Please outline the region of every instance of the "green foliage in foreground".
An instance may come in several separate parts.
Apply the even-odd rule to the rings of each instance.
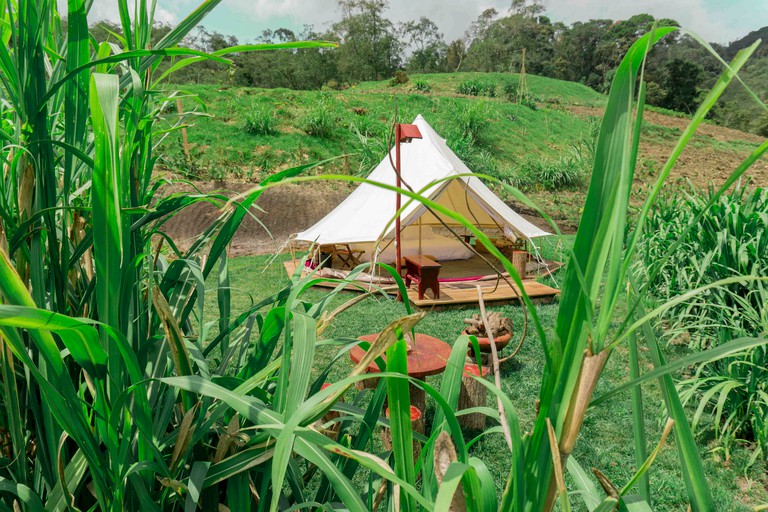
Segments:
[[[673,299],[691,289],[711,284],[724,279],[741,276],[768,276],[768,190],[738,186],[728,193],[716,198],[714,188],[706,191],[694,189],[662,197],[649,219],[648,228],[640,249],[642,273],[653,277],[652,285],[656,299],[663,302]],[[685,399],[699,403],[693,423],[697,424],[705,409],[712,409],[716,421],[716,432],[728,456],[736,442],[754,442],[757,446],[753,459],[768,452],[768,352],[765,347],[756,347],[736,357],[723,359],[700,367],[690,378],[681,383]],[[765,336],[768,331],[768,284],[762,281],[742,280],[707,292],[678,304],[665,315],[670,341],[686,344],[697,350],[706,350],[740,337]],[[676,242],[680,249],[670,259],[660,259],[661,254]]]
[[[714,510],[714,502],[685,413],[669,374],[683,367],[766,343],[764,339],[738,339],[667,364],[649,322],[671,305],[646,314],[633,294],[626,312],[622,307],[636,242],[656,193],[648,198],[637,230],[626,241],[626,216],[642,118],[642,84],[637,117],[633,119],[635,90],[647,49],[670,30],[645,35],[632,47],[618,71],[598,140],[585,214],[568,259],[554,333],[549,336],[535,305],[522,294],[543,361],[537,408],[530,428],[524,428],[515,405],[503,391],[483,381],[503,407],[480,410],[501,422],[510,467],[502,495],[495,494],[493,477],[485,461],[471,456],[455,415],[463,364],[472,338],[458,337],[439,389],[421,384],[438,406],[419,457],[413,460],[404,336],[423,318],[404,304],[400,315],[384,328],[360,365],[323,390],[326,371],[313,378],[317,350],[327,345],[341,346],[330,367],[346,354],[350,340],[318,338],[334,319],[328,308],[345,283],[317,301],[305,295],[317,278],[298,274],[270,296],[241,311],[233,311],[226,249],[239,225],[265,188],[292,181],[306,166],[275,173],[237,201],[197,194],[161,196],[155,170],[157,139],[179,126],[164,115],[175,96],[160,91],[153,71],[158,57],[190,52],[173,46],[218,3],[207,1],[148,51],[154,11],[141,1],[132,16],[125,1],[119,3],[124,36],[122,53],[105,44],[91,49],[84,2],[68,2],[66,37],[54,1],[5,3],[5,17],[21,24],[0,27],[9,44],[0,46],[0,69],[10,98],[2,156],[9,169],[0,185],[2,229],[7,243],[0,244],[0,371],[4,430],[11,452],[0,467],[0,503],[4,510],[217,510],[273,510],[342,504],[351,511],[370,510],[379,499],[392,510],[444,510],[458,491],[464,495],[469,510],[552,511],[557,502],[566,510],[579,499],[594,510],[637,509],[653,499],[647,479],[656,451],[647,454],[640,382],[657,380],[672,426],[688,502],[696,512]],[[598,491],[571,454],[589,410],[631,387],[636,448],[635,471],[608,493]],[[220,206],[220,216],[183,252],[162,231],[163,223],[178,211],[201,200]],[[368,405],[338,402],[370,363],[387,351],[386,373]],[[630,382],[592,397],[607,360],[619,346],[630,350]],[[385,399],[389,403],[393,450],[382,459],[367,451]],[[512,266],[471,222],[404,189],[404,195],[464,224],[523,288]],[[454,445],[456,455],[439,482],[432,468],[434,442],[441,433]],[[206,281],[216,279],[216,320],[204,322]],[[639,342],[646,343],[655,370],[641,374],[636,354]],[[732,75],[727,73],[692,123],[691,134]],[[323,419],[331,409],[342,414],[335,441],[319,432],[335,422]],[[659,180],[660,186],[690,135],[686,131]],[[768,148],[765,144],[732,175],[734,180]],[[566,470],[580,492],[570,494],[563,483]],[[739,70],[754,47],[737,56],[732,68]],[[226,60],[223,51],[192,58]],[[235,51],[270,49],[256,46]]]
[[[626,426],[632,414],[632,399],[629,393],[614,396],[609,406],[594,407],[589,413],[573,455],[584,468],[597,467],[613,481],[623,481],[631,478],[634,466],[633,431]],[[318,348],[312,375],[313,380],[330,368],[326,381],[334,382],[345,377],[352,365],[345,353],[335,361],[346,340],[352,340],[362,334],[379,331],[402,315],[402,306],[395,300],[372,296],[353,308],[340,313],[322,334],[324,340],[339,340],[340,344],[326,344]],[[750,511],[752,506],[768,501],[768,495],[760,479],[765,466],[761,461],[747,471],[745,467],[753,451],[736,447],[727,465],[717,453],[710,453],[711,444],[705,442],[707,438],[700,438],[699,449],[717,510]],[[535,397],[540,385],[544,358],[537,333],[529,331],[519,355],[500,367],[502,390],[517,407],[523,429],[530,429],[535,419]],[[233,257],[229,262],[233,311],[240,311],[275,293],[290,281],[281,263],[286,256]],[[683,511],[687,510],[687,497],[680,490],[683,484],[673,440],[669,440],[653,465],[651,478],[655,511]],[[480,458],[491,470],[497,495],[501,497],[512,462],[497,420],[489,417],[486,432],[464,431],[470,456]],[[476,304],[465,307],[431,311],[415,329],[452,343],[464,327],[464,319],[480,312]],[[627,381],[628,351],[621,346],[609,360],[596,390],[599,395]],[[525,310],[516,304],[502,305],[488,303],[489,310],[497,311],[513,319],[516,342],[524,325]],[[540,242],[543,256],[560,259],[573,242],[573,236],[566,235],[563,240],[553,237]],[[658,439],[663,429],[657,409],[649,405],[643,413],[648,439]],[[556,301],[550,304],[537,305],[537,310],[547,334],[551,335],[560,303]],[[360,394],[352,389],[344,398],[345,402],[367,404],[373,395],[370,390]],[[644,397],[648,404],[659,403],[662,399],[658,386],[643,386]],[[378,434],[385,427],[379,426],[368,450],[378,456],[387,456]],[[329,302],[331,310],[358,296],[356,292],[342,292]],[[320,300],[328,293],[324,288],[307,290],[305,298],[312,303]],[[215,321],[218,316],[216,304],[208,302],[205,313],[206,321]],[[645,368],[652,364],[646,352],[640,353],[639,366]],[[440,374],[427,379],[430,385],[439,389],[443,379]],[[431,418],[438,405],[428,399],[427,418]],[[359,485],[367,485],[367,474],[359,473],[354,481]],[[745,476],[750,480],[748,488],[740,491],[738,482]],[[214,279],[209,279],[209,293],[215,293],[217,285]],[[495,397],[489,395],[487,406],[495,409]],[[681,355],[677,349],[664,349],[667,355]],[[702,420],[702,426],[711,427],[712,423],[706,415]],[[569,489],[576,490],[573,480],[566,476]],[[507,346],[501,357],[508,355],[514,347]],[[552,279],[546,277],[544,284],[556,286]],[[574,497],[574,509],[581,510],[578,499]],[[599,485],[593,476],[589,475],[595,486]],[[562,274],[558,274],[555,281],[560,281]]]

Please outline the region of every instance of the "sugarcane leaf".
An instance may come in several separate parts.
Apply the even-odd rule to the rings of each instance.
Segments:
[[[35,494],[33,490],[24,484],[14,482],[3,477],[0,477],[0,491],[8,492],[16,496],[27,506],[32,510],[36,512],[44,512],[45,510],[42,502],[37,494]]]

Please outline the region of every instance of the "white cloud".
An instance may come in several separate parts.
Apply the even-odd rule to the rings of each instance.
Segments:
[[[625,19],[635,14],[646,12],[658,18],[671,18],[710,41],[725,43],[738,38],[768,22],[768,0],[645,0],[641,3],[634,0],[543,0],[548,15],[554,20],[569,23],[599,18]],[[257,29],[282,27],[297,29],[308,23],[321,30],[340,17],[337,0],[225,0],[215,9],[227,11],[226,21],[221,22],[222,16],[217,17],[218,22],[210,28],[225,34],[233,33],[244,40],[250,39],[250,34],[237,34],[245,22]],[[448,41],[461,37],[474,19],[487,8],[493,7],[502,12],[510,6],[511,0],[391,0],[387,16],[397,23],[427,16],[438,25]],[[198,5],[201,0],[158,0],[155,19],[165,23],[177,22]],[[93,21],[104,19],[117,22],[119,18],[117,0],[94,0],[89,19]],[[234,30],[227,26],[230,15],[240,17],[233,24]],[[58,0],[61,11],[66,13],[66,0]],[[739,13],[750,12],[748,17]]]
[[[742,0],[743,5],[737,7],[730,1],[696,0],[645,0],[641,3],[634,0],[543,0],[548,15],[554,20],[568,23],[598,18],[625,19],[635,14],[648,13],[657,18],[673,18],[686,28],[696,32],[709,41],[726,42],[742,36],[768,22],[768,3],[764,0]],[[474,19],[487,8],[493,7],[503,13],[510,5],[512,0],[483,0],[477,1],[455,0],[390,0],[390,8],[386,15],[396,23],[426,16],[435,21],[448,41],[461,37]],[[276,28],[290,21],[295,29],[304,24],[311,24],[319,28],[325,27],[340,16],[336,0],[230,0],[225,4],[230,11],[241,13],[257,26]],[[755,14],[749,17],[735,15],[734,9]],[[212,27],[222,32],[226,33],[226,27]]]
[[[625,19],[639,13],[648,13],[657,18],[671,18],[677,20],[684,28],[694,31],[709,41],[726,42],[736,39],[759,27],[750,25],[751,20],[743,18],[737,23],[729,22],[727,14],[729,10],[736,8],[730,2],[722,2],[715,6],[705,0],[646,0],[641,4],[628,0],[545,0],[544,4],[552,18],[568,23],[600,18],[615,19]],[[768,17],[764,17],[762,22],[768,22]],[[754,5],[759,9],[759,0]]]
[[[118,4],[116,0],[94,0],[88,15],[88,19],[90,23],[100,21],[120,22]],[[156,22],[171,24],[177,22],[179,18],[174,10],[157,4],[154,18]],[[67,11],[67,0],[58,0],[57,4],[60,12],[64,16]],[[177,6],[187,2],[183,0],[179,2],[166,2]],[[132,6],[134,2],[128,2],[132,15],[133,13]]]

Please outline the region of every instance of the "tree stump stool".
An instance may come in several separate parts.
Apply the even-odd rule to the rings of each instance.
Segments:
[[[336,440],[340,429],[340,423],[336,422],[330,425],[330,427],[326,427],[327,424],[341,416],[340,413],[336,411],[330,411],[325,415],[316,421],[313,426],[316,430],[332,440]],[[325,383],[321,386],[321,390],[329,387],[332,383]],[[343,402],[343,397],[338,400]]]
[[[362,392],[365,389],[375,389],[378,385],[379,381],[379,377],[371,377],[364,380],[354,382],[355,388]],[[371,373],[370,371],[366,373]]]
[[[422,412],[415,406],[411,405],[410,408],[412,431],[423,435],[425,432],[425,425]],[[388,427],[382,430],[381,437],[382,442],[386,450],[392,450],[392,438],[391,431]],[[421,451],[421,442],[414,440],[413,443],[413,453],[414,463],[418,458]],[[384,413],[389,420],[390,412],[388,407]]]
[[[489,368],[484,366],[479,368],[476,364],[465,364],[462,379],[462,384],[458,404],[458,410],[463,410],[476,407],[485,406],[487,399],[487,388],[472,376],[485,378],[489,372]],[[463,427],[474,430],[481,430],[485,428],[486,416],[481,413],[472,413],[458,416],[459,424]]]
[[[512,254],[512,265],[518,273],[521,280],[526,280],[527,269],[528,253],[525,251],[515,250]]]

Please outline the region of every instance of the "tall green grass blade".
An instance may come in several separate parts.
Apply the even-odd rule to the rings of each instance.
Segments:
[[[647,445],[644,412],[642,390],[640,386],[636,386],[632,388],[632,406],[634,451],[636,467],[640,467],[647,458]],[[630,337],[628,343],[628,356],[629,374],[630,380],[634,380],[640,377],[639,361],[639,357],[636,337],[633,333]],[[647,472],[640,476],[639,485],[639,490],[640,494],[646,501],[650,503],[651,497],[649,476]]]
[[[185,503],[185,512],[194,512],[197,510],[200,499],[204,481],[207,473],[210,467],[211,463],[207,461],[199,461],[194,463],[191,469],[187,485],[188,493]]]
[[[627,253],[631,255],[634,251],[645,224],[648,215],[671,171],[677,161],[698,127],[704,120],[706,116],[715,105],[718,100],[736,74],[744,65],[757,48],[759,41],[753,45],[740,51],[733,60],[731,67],[724,72],[699,106],[691,121],[681,135],[655,183],[651,192],[647,197],[638,216],[637,226],[628,244]],[[622,269],[622,275],[625,276],[631,262],[631,258],[627,258]]]
[[[91,122],[94,132],[94,162],[92,194],[93,200],[93,245],[96,276],[96,304],[101,322],[120,330],[121,305],[115,299],[121,296],[124,239],[121,203],[123,192],[120,187],[121,180],[118,159],[118,129],[119,83],[118,77],[113,75],[93,74],[90,83],[90,98]],[[120,358],[110,345],[108,336],[102,333],[101,344],[109,356],[109,374],[112,382],[109,393],[113,396],[117,394],[117,385],[122,379],[122,366]]]
[[[299,423],[291,420],[304,400],[309,384],[314,357],[316,340],[316,329],[314,320],[306,315],[298,312],[286,313],[286,325],[283,349],[283,358],[278,379],[278,390],[285,390],[285,396],[275,396],[275,406],[278,411],[284,414],[287,420],[285,427],[277,439],[272,467],[272,481],[275,490],[282,489],[283,484],[293,448],[294,438],[294,431]],[[277,508],[280,492],[272,492],[272,509]],[[289,328],[292,322],[293,328]]]
[[[640,496],[634,495],[632,496],[627,496],[620,499],[619,504],[619,512],[654,512],[645,499]]]
[[[226,252],[222,254],[220,262],[218,279],[217,294],[219,313],[219,332],[223,334],[221,350],[222,354],[226,352],[229,346],[229,324],[231,312],[231,294],[229,273],[228,258]]]
[[[543,384],[539,398],[540,410],[533,431],[526,463],[534,473],[526,477],[527,499],[537,504],[535,510],[542,510],[551,503],[554,481],[553,465],[546,421],[551,421],[558,440],[565,438],[563,430],[586,354],[597,354],[604,347],[603,331],[595,330],[591,313],[598,298],[604,276],[608,275],[608,282],[618,282],[616,276],[622,264],[622,253],[624,222],[629,201],[633,152],[632,135],[635,88],[638,72],[648,50],[658,40],[675,29],[661,28],[638,39],[629,50],[616,71],[598,140],[593,171],[584,210],[563,284],[560,307],[555,328],[557,335],[552,345],[552,367],[544,372]],[[581,419],[575,418],[576,424],[568,426],[578,432]],[[608,298],[617,291],[607,290]],[[611,312],[600,310],[600,316]],[[603,306],[610,310],[610,303]],[[578,275],[583,272],[583,281]]]
[[[455,493],[462,492],[460,485],[466,473],[473,469],[468,465],[463,463],[455,462],[448,467],[438,491],[435,501],[435,508],[438,510],[450,510],[452,501]],[[468,510],[473,510],[479,503],[467,503]]]
[[[694,512],[701,512],[714,511],[715,509],[710,490],[703,468],[696,443],[678,394],[670,375],[666,374],[658,378],[663,398],[669,415],[675,422],[674,429],[681,467],[690,505]],[[646,322],[643,326],[643,336],[649,348],[649,353],[655,367],[660,368],[665,366],[666,362],[657,341],[653,328]],[[638,309],[639,315],[643,315],[643,307],[639,304]]]
[[[587,473],[574,457],[572,456],[567,459],[566,466],[568,471],[588,511],[593,512],[601,505],[601,495]]]
[[[496,512],[499,510],[498,505],[498,500],[494,483],[494,476],[490,470],[482,460],[476,457],[472,457],[468,460],[470,465],[474,470],[478,481],[479,491],[473,496],[473,500],[478,506],[476,509],[482,512]]]
[[[440,393],[451,410],[457,410],[459,397],[461,390],[464,362],[466,358],[469,336],[460,336],[453,345],[441,382]],[[433,463],[433,458],[429,455],[425,458],[422,470],[422,479],[425,490],[434,496],[437,490],[437,483],[434,476]],[[434,415],[430,437],[434,439],[442,431],[447,429],[448,423],[442,408],[437,407]],[[459,449],[464,445],[463,441],[457,448],[457,457],[460,462],[467,462],[467,451]]]
[[[8,492],[18,497],[21,502],[35,512],[44,512],[45,509],[41,500],[28,486],[10,481],[0,476],[0,491]]]
[[[25,444],[25,429],[21,411],[19,390],[17,385],[15,369],[16,365],[12,350],[0,336],[0,376],[2,383],[4,411],[7,419],[7,427],[10,433],[13,463],[9,466],[15,467],[15,480],[19,482],[24,481],[27,471],[27,458],[22,451]]]
[[[403,481],[415,486],[416,478],[414,469],[412,425],[410,409],[410,393],[408,381],[404,379],[387,378],[386,381],[393,456],[395,461],[395,472]],[[387,350],[387,372],[408,375],[406,342],[403,336],[403,331],[398,328],[397,333],[399,340]],[[415,504],[409,494],[401,497],[403,507],[408,510],[415,510]]]

